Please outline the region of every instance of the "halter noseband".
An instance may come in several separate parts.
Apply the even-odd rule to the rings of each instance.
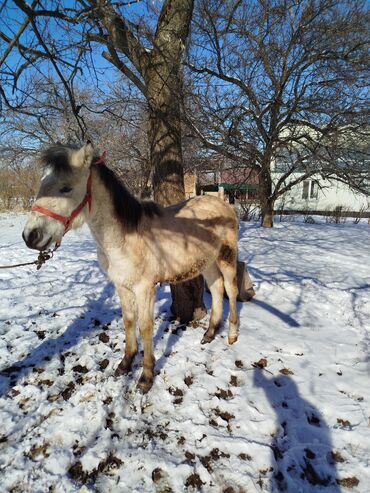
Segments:
[[[91,188],[91,184],[92,180],[91,175],[91,169],[87,182],[86,189],[86,193],[82,201],[78,206],[71,214],[70,216],[63,216],[43,207],[33,204],[30,210],[46,215],[63,223],[65,228],[63,236],[67,233],[73,221],[80,213],[87,204],[89,208],[89,214],[91,211],[92,199]],[[104,151],[101,157],[92,163],[95,165],[104,163],[107,155],[107,151]]]

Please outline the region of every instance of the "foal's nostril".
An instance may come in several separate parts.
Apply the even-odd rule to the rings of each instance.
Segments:
[[[41,236],[41,232],[39,228],[35,228],[31,230],[27,237],[26,237],[23,232],[22,236],[27,246],[31,248],[35,246],[39,241],[42,235]]]

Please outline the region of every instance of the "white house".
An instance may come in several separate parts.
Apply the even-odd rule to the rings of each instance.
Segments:
[[[337,207],[342,206],[344,210],[356,212],[359,211],[370,210],[370,196],[352,190],[346,184],[333,180],[324,180],[318,176],[314,176],[301,182],[294,187],[276,202],[275,209],[279,209],[303,211],[322,211],[333,210]],[[283,173],[273,172],[273,181],[276,183]],[[289,176],[289,181],[294,181],[294,179],[299,178],[299,173]]]

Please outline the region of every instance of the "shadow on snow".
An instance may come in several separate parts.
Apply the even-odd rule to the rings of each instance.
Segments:
[[[284,375],[268,378],[262,370],[255,368],[253,378],[254,386],[262,388],[272,408],[276,414],[277,430],[270,445],[272,452],[272,465],[273,469],[270,487],[270,493],[285,492],[294,493],[298,491],[302,493],[324,492],[331,493],[340,493],[340,488],[336,482],[336,468],[329,430],[320,412],[300,395],[296,383],[288,376]]]

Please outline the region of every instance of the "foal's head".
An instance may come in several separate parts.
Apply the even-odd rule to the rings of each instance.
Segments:
[[[56,145],[45,150],[40,158],[44,168],[44,173],[35,203],[27,221],[22,236],[28,247],[42,251],[55,243],[59,244],[67,228],[62,221],[36,210],[42,208],[54,214],[68,218],[83,201],[87,191],[87,185],[94,154],[92,144],[88,143],[80,149],[62,145]],[[82,225],[85,219],[87,206],[80,213],[73,221],[71,227],[76,228]]]

